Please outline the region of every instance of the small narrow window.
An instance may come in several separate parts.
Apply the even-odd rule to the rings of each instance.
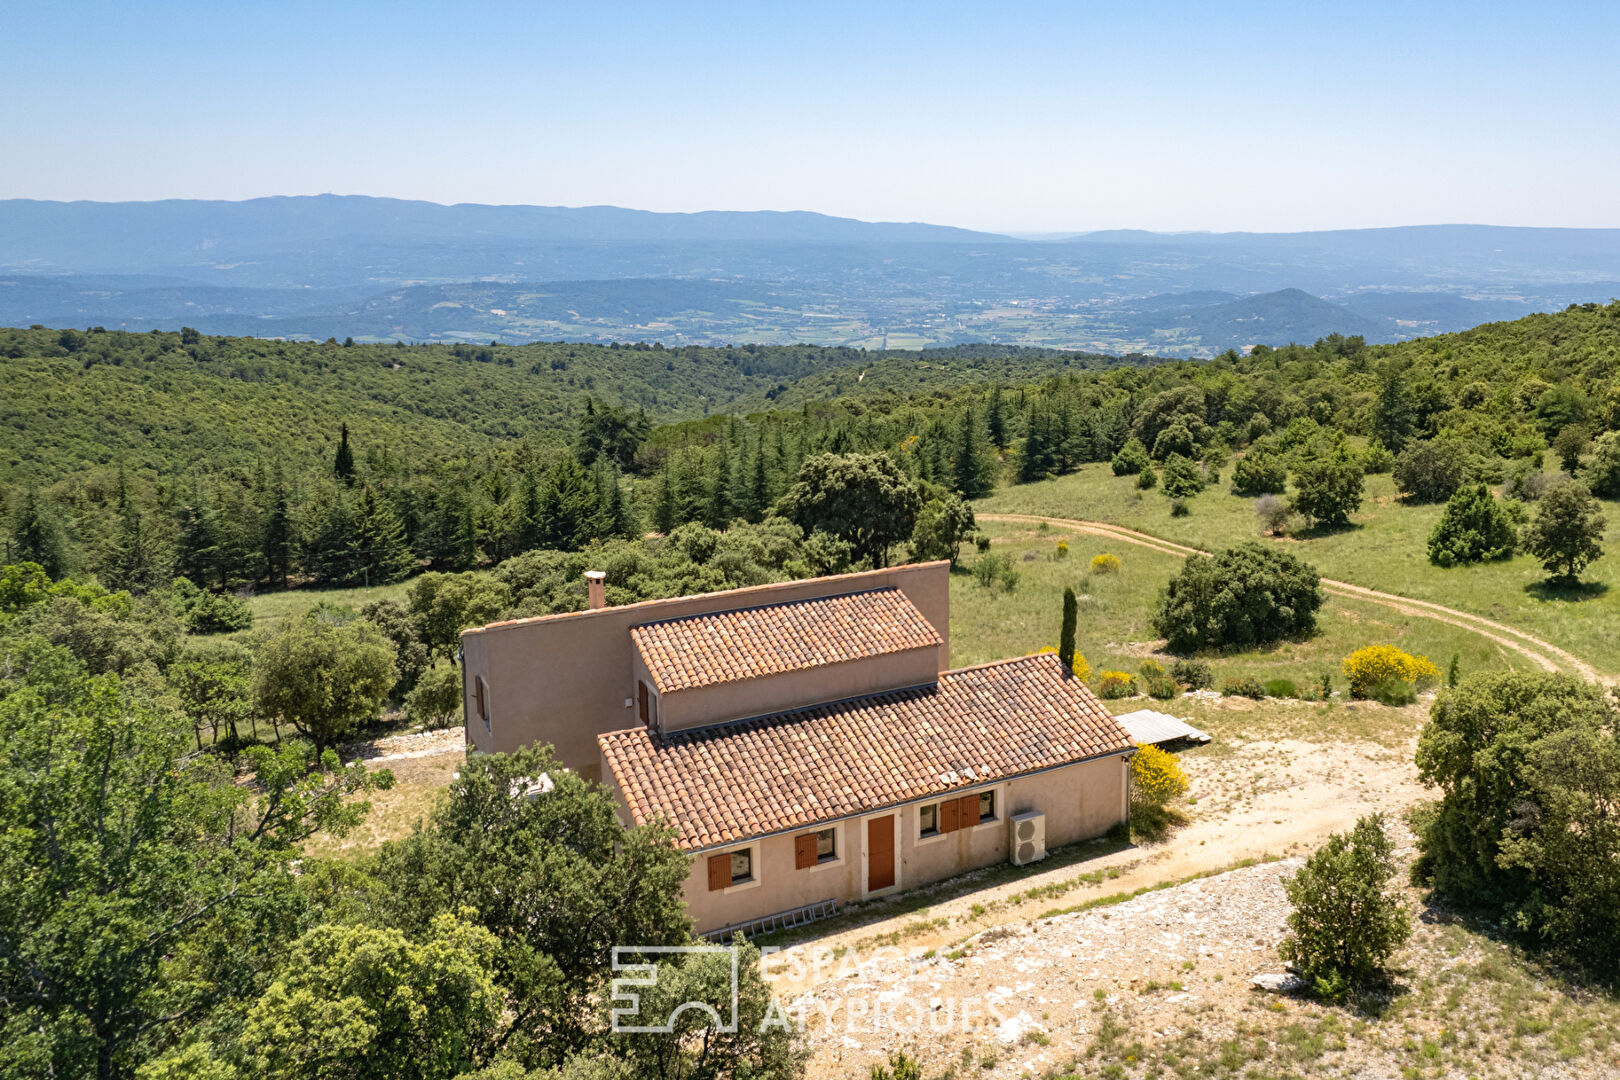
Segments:
[[[476,710],[487,730],[490,726],[490,717],[488,705],[486,684],[481,676],[475,676],[474,685],[474,690]]]
[[[994,820],[996,816],[995,803],[995,790],[988,790],[978,794],[978,817],[981,822]]]
[[[919,809],[920,829],[920,835],[925,837],[939,834],[939,804],[929,804],[923,806]]]
[[[752,880],[752,849],[744,849],[731,853],[730,859],[731,884],[736,885]]]
[[[651,717],[649,688],[644,681],[638,681],[639,718],[644,726],[650,726]]]

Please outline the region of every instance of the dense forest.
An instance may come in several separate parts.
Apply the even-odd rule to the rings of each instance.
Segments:
[[[824,452],[888,452],[906,475],[972,500],[1004,481],[1028,481],[1119,457],[1122,472],[1169,461],[1169,484],[1202,484],[1240,453],[1239,490],[1281,491],[1278,471],[1356,436],[1355,468],[1382,472],[1414,445],[1457,483],[1423,484],[1419,495],[1445,497],[1464,479],[1502,481],[1553,445],[1599,455],[1590,487],[1609,495],[1604,434],[1620,427],[1620,304],[1592,305],[1385,347],[1333,335],[1312,344],[1161,363],[984,346],[908,355],[800,347],[666,350],[656,346],[390,347],[49,330],[0,332],[11,391],[3,405],[8,523],[1,555],[139,593],[164,586],[177,574],[209,590],[383,583],[423,570],[472,570],[536,548],[561,550],[696,522],[718,530],[733,520],[762,521],[808,459]]]

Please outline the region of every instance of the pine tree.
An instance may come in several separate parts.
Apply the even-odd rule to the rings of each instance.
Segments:
[[[12,548],[10,559],[17,562],[31,562],[40,565],[53,581],[66,573],[65,547],[61,529],[36,491],[30,487],[22,494],[11,532]]]
[[[172,578],[172,563],[170,553],[152,529],[136,499],[129,495],[121,473],[120,479],[119,518],[104,561],[104,583],[108,588],[125,590],[139,594],[166,587]]]
[[[355,473],[354,458],[349,442],[349,435],[346,423],[341,424],[340,437],[340,443],[334,459],[334,475],[346,483],[352,483]]]
[[[765,459],[766,455],[763,432],[759,436],[753,461],[753,468],[748,486],[749,520],[757,522],[763,519],[769,511],[771,503],[770,481]]]
[[[733,515],[731,499],[731,466],[729,445],[723,440],[716,443],[716,465],[709,484],[709,496],[704,515],[705,524],[717,530],[724,529],[729,523]]]
[[[1008,446],[1002,389],[998,384],[992,388],[987,406],[986,425],[988,438],[991,446],[999,452],[1005,450]]]
[[[223,585],[221,571],[221,552],[214,510],[201,490],[194,490],[190,501],[181,507],[179,513],[179,534],[176,553],[176,570],[180,575],[205,588],[219,588]]]
[[[353,517],[345,492],[341,488],[322,490],[305,509],[305,526],[302,547],[302,562],[320,584],[329,586],[348,585],[353,579],[352,555]]]
[[[542,492],[542,547],[571,551],[579,549],[601,533],[600,506],[596,488],[571,454],[559,459],[548,472]]]
[[[363,486],[355,513],[350,542],[350,574],[361,585],[389,584],[402,580],[410,574],[416,563],[406,543],[402,526],[389,500],[378,496],[369,484]]]
[[[1035,405],[1030,411],[1026,427],[1026,436],[1019,455],[1018,474],[1020,482],[1028,483],[1039,480],[1050,474],[1052,467],[1048,418],[1046,412]]]
[[[461,483],[453,481],[446,486],[441,496],[435,530],[434,561],[441,569],[459,571],[470,570],[477,564],[478,546],[474,513]]]
[[[665,466],[660,472],[653,512],[653,525],[655,530],[666,535],[676,527],[677,510],[675,486],[672,476],[673,470],[673,460],[666,460]]]
[[[606,464],[596,470],[596,480],[601,534],[602,538],[615,537],[634,539],[637,533],[635,526],[633,509],[623,495],[620,474],[615,466]]]
[[[978,429],[973,410],[970,405],[964,412],[955,452],[953,487],[965,500],[979,498],[989,493],[991,486],[984,460]]]
[[[515,554],[541,548],[543,537],[542,479],[531,469],[524,473],[521,479],[516,528]]]
[[[262,577],[271,587],[282,588],[286,586],[291,567],[292,541],[293,529],[288,494],[279,462],[275,468],[273,477],[266,489],[266,501],[262,519],[259,544]]]

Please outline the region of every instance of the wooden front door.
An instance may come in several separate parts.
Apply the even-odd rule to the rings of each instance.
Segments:
[[[869,819],[867,843],[868,855],[867,891],[875,891],[895,885],[894,842],[894,819],[892,815]]]

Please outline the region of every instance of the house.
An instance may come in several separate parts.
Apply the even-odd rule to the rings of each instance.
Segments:
[[[593,581],[590,611],[494,624],[462,635],[468,742],[477,749],[505,750],[539,741],[553,743],[563,763],[609,786],[629,823],[668,822],[680,847],[696,856],[685,897],[700,932],[714,932],[891,893],[999,862],[1040,859],[1047,848],[1099,835],[1127,818],[1128,733],[1052,653],[948,670],[949,567],[940,562],[613,607],[601,603],[600,578]]]

